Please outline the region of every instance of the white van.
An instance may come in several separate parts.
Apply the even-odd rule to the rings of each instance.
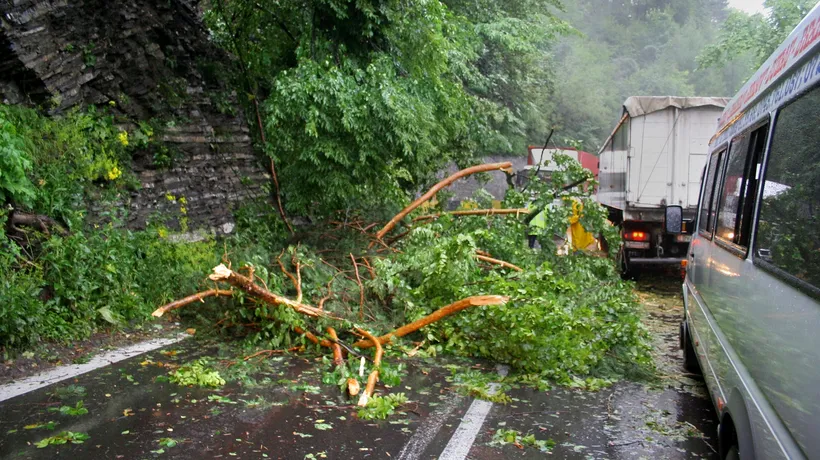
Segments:
[[[689,250],[684,287],[685,315],[681,328],[681,342],[688,370],[701,370],[719,417],[719,453],[725,459],[820,458],[820,15],[816,6],[727,106],[709,147],[710,155],[701,183],[697,228]],[[678,231],[681,210],[669,206],[666,211],[668,231]]]

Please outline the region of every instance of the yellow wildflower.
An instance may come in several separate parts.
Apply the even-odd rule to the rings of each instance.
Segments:
[[[118,139],[120,143],[124,146],[128,146],[129,143],[128,138],[128,133],[125,131],[121,131],[118,135]]]
[[[121,170],[116,166],[114,166],[114,167],[107,171],[107,178],[109,181],[113,181],[120,177],[122,174]]]

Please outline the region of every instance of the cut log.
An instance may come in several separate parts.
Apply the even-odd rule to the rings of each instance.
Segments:
[[[380,241],[388,233],[393,229],[398,222],[399,222],[411,212],[422,204],[430,199],[439,191],[461,178],[478,173],[496,170],[511,171],[512,165],[511,161],[510,162],[495,163],[479,165],[461,170],[439,182],[424,194],[413,202],[390,220],[376,235],[376,239]],[[372,241],[369,246],[371,249],[374,244]]]
[[[203,301],[205,298],[213,296],[232,296],[232,291],[228,290],[211,289],[211,290],[200,292],[175,301],[165,305],[159,308],[152,313],[152,316],[156,317],[160,317],[167,312],[172,310],[177,309],[197,301]]]
[[[491,305],[500,305],[505,303],[510,299],[506,296],[488,295],[486,296],[474,296],[463,299],[446,306],[414,322],[399,328],[378,338],[379,345],[384,345],[388,343],[395,337],[402,337],[418,330],[426,326],[467,308],[474,306]],[[369,339],[363,339],[353,344],[354,347],[361,348],[369,348],[374,346],[374,342]]]

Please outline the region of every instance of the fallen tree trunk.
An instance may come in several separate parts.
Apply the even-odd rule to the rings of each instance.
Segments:
[[[213,296],[232,296],[232,291],[228,290],[211,289],[211,290],[200,292],[172,302],[159,308],[152,313],[152,316],[156,317],[160,317],[167,312],[176,309],[180,308],[196,301],[204,301],[204,299]]]
[[[500,305],[506,303],[509,299],[508,297],[495,295],[489,295],[485,296],[474,296],[463,299],[446,306],[414,322],[397,329],[376,339],[380,345],[384,345],[388,343],[395,337],[402,337],[418,330],[426,326],[467,308],[474,306],[493,305]],[[353,346],[360,348],[368,348],[372,347],[376,344],[368,338],[354,343]]]
[[[464,169],[446,178],[438,183],[395,216],[376,234],[376,239],[380,240],[395,227],[395,225],[411,212],[422,204],[430,199],[439,191],[459,179],[476,173],[497,170],[508,171],[512,169],[512,162],[504,162],[502,163],[495,163],[479,165]],[[369,246],[371,249],[374,244],[372,241]]]

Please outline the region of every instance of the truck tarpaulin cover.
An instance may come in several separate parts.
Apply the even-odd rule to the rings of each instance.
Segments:
[[[628,98],[624,104],[624,108],[631,118],[645,115],[671,107],[682,109],[706,106],[711,106],[723,108],[727,105],[729,98],[717,97],[684,97],[662,96],[634,96]]]

